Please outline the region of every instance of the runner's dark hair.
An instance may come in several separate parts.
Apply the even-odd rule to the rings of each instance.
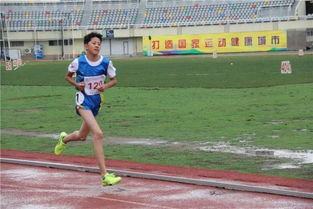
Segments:
[[[102,42],[102,35],[100,33],[94,32],[92,32],[84,36],[84,44],[88,44],[92,38],[96,37],[100,39],[100,42]]]

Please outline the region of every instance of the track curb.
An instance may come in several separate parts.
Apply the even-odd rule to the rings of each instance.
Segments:
[[[279,189],[248,185],[232,183],[221,182],[217,182],[208,180],[201,180],[189,178],[163,175],[157,174],[152,174],[137,172],[121,170],[113,169],[108,169],[109,172],[113,172],[121,176],[147,179],[173,182],[197,185],[214,187],[218,188],[241,191],[262,193],[271,194],[294,197],[303,198],[313,199],[313,193],[288,190]],[[9,163],[14,164],[36,166],[40,167],[55,168],[69,170],[85,172],[99,173],[99,169],[95,167],[82,166],[70,164],[57,163],[49,162],[37,161],[17,159],[7,158],[0,158],[0,163]]]

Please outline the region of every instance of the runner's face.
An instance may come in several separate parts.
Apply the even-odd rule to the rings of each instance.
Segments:
[[[100,51],[101,47],[101,42],[99,38],[95,37],[94,37],[87,43],[89,44],[85,44],[86,51],[92,55],[98,55]]]

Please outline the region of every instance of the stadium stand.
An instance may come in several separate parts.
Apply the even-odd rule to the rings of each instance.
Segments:
[[[256,0],[254,1],[234,1],[208,2],[196,3],[192,4],[188,2],[182,5],[177,6],[177,4],[170,6],[162,6],[158,7],[154,4],[146,9],[145,18],[142,27],[176,26],[197,25],[225,24],[230,23],[234,23],[257,22],[287,20],[291,19],[294,15],[292,11],[295,0],[271,0],[273,1],[265,0]],[[273,14],[278,14],[274,16],[270,16]]]
[[[123,8],[111,9],[101,8],[101,5],[99,5],[101,9],[98,9],[92,10],[92,14],[88,24],[89,28],[95,29],[104,28],[128,28],[131,26],[129,25],[134,25],[137,17],[138,9],[136,8]]]
[[[223,0],[219,1],[162,1],[155,0],[151,1],[127,1],[83,0],[77,1],[63,0],[58,3],[51,3],[47,4],[43,3],[14,5],[16,4],[7,4],[1,5],[1,13],[5,16],[6,25],[10,31],[19,31],[75,29],[106,29],[128,28],[135,27],[139,28],[166,27],[201,25],[230,24],[236,24],[254,22],[288,21],[297,19],[295,14],[296,0],[255,0],[247,1],[241,0],[227,1]]]
[[[80,25],[82,18],[83,11],[78,8],[70,10],[60,10],[53,11],[49,10],[41,11],[12,11],[14,10],[8,11],[7,17],[7,26],[13,30],[22,31],[27,29],[42,30],[54,30],[61,29],[61,27],[69,28],[73,25]]]

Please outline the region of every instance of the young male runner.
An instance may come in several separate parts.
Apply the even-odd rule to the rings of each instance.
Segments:
[[[92,32],[84,37],[84,46],[87,54],[77,58],[70,64],[65,78],[71,85],[75,86],[78,91],[76,94],[76,113],[81,116],[83,122],[79,130],[68,135],[64,132],[61,132],[58,143],[55,147],[54,151],[56,155],[60,155],[68,142],[75,141],[85,141],[90,131],[93,136],[93,141],[95,157],[98,163],[98,164],[102,178],[102,185],[115,185],[121,181],[121,177],[117,177],[112,173],[107,173],[103,150],[104,135],[99,125],[96,120],[96,117],[103,101],[102,92],[109,88],[113,87],[117,83],[116,76],[116,70],[109,59],[99,55],[101,47],[102,35],[98,33]],[[75,82],[72,78],[75,72],[77,76]],[[105,83],[106,76],[109,78],[109,82]]]

